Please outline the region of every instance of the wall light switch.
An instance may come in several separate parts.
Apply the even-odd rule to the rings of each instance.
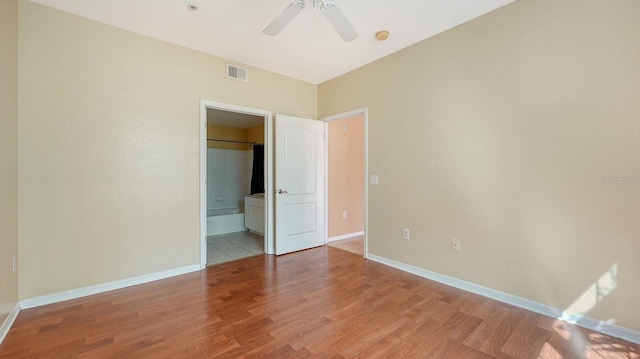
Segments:
[[[379,181],[378,183],[378,175],[370,175],[370,184],[374,185],[378,185]]]

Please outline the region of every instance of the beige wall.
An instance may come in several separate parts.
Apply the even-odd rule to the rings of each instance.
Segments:
[[[18,46],[18,6],[16,0],[1,0],[0,5],[0,147],[0,325],[2,324],[6,316],[15,306],[18,300],[18,273],[11,272],[12,257],[18,254],[18,175],[17,152],[17,106]]]
[[[19,133],[18,140],[20,185],[20,298],[27,298],[195,264],[199,264],[199,130],[200,100],[205,99],[305,117],[316,117],[317,86],[252,68],[249,83],[225,79],[225,60],[152,39],[22,0],[19,15]]]
[[[328,238],[364,231],[364,115],[360,114],[355,116],[339,120],[328,122]],[[347,211],[347,219],[343,218],[343,211]],[[347,129],[343,132],[343,125],[347,125]]]
[[[239,141],[248,142],[255,142],[260,144],[264,144],[264,124],[245,129],[228,127],[215,125],[208,125],[207,130],[207,137],[210,138]],[[208,148],[239,150],[253,150],[248,144],[228,143],[216,141],[208,141],[207,144]]]
[[[257,126],[247,129],[247,141],[250,142],[255,142],[259,144],[264,144],[264,136],[265,138],[264,129],[264,124],[262,124]]]
[[[369,251],[373,253],[563,308],[571,307],[577,301],[588,309],[598,296],[591,289],[612,268],[617,268],[616,288],[584,313],[640,331],[640,318],[634,304],[640,301],[639,225],[640,186],[631,184],[603,185],[603,176],[640,176],[640,105],[636,99],[640,89],[640,24],[636,19],[640,6],[636,0],[588,1],[522,0],[317,87],[250,67],[250,83],[224,79],[224,60],[155,40],[20,0],[18,151],[20,155],[20,298],[26,298],[199,263],[199,133],[199,99],[236,104],[304,117],[320,117],[369,106],[369,173],[380,175],[380,185],[370,187]],[[3,79],[2,116],[0,120],[2,195],[1,257],[15,246],[16,181],[15,142],[15,86]],[[3,1],[0,29],[3,44],[15,41],[13,1]],[[0,257],[0,302],[15,302],[16,280],[5,279],[6,258]],[[15,80],[15,55],[0,48],[1,65],[9,64],[7,75]],[[452,237],[462,239],[462,252],[450,251]],[[401,227],[411,228],[411,241],[401,240]]]
[[[227,127],[209,124],[207,127],[207,138],[248,142],[248,134],[246,129]],[[232,143],[217,141],[207,141],[207,148],[238,150],[249,150],[250,148],[249,144]]]
[[[640,259],[640,184],[602,184],[604,176],[640,176],[640,20],[640,1],[630,0],[600,1],[596,0],[521,0],[319,86],[319,117],[369,106],[369,173],[380,175],[380,185],[369,187],[369,251],[374,254],[562,308],[572,308],[592,317],[640,330]],[[450,250],[454,236],[463,242],[460,253]],[[411,241],[401,240],[401,227],[411,228]],[[608,272],[617,268],[616,281]],[[600,293],[593,285],[599,281]]]

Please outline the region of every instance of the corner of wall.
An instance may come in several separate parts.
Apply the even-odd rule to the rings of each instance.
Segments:
[[[0,320],[3,324],[0,328],[0,343],[18,313],[14,314],[18,299],[18,273],[15,261],[18,254],[18,174],[17,151],[17,136],[18,106],[17,102],[18,80],[18,0],[8,0],[0,2],[0,41],[3,45],[0,49],[0,76],[3,80],[0,84],[0,91],[3,95],[0,99],[0,165],[0,224]]]

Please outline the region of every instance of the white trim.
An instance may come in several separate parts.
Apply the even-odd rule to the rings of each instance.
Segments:
[[[266,254],[275,254],[275,244],[274,240],[275,236],[275,226],[274,215],[275,211],[274,192],[274,178],[275,174],[274,167],[274,156],[273,117],[270,111],[265,117],[264,125],[265,127],[265,151],[266,155],[265,159],[266,163],[265,198],[265,223],[264,246]]]
[[[330,242],[342,240],[364,235],[364,231],[360,231],[360,232],[349,233],[347,234],[331,237],[326,240],[329,242]]]
[[[196,264],[190,266],[163,271],[125,279],[102,284],[94,285],[76,289],[41,296],[20,301],[20,308],[25,309],[32,308],[55,303],[87,296],[141,284],[168,278],[201,270],[200,265]]]
[[[200,107],[200,190],[200,268],[203,269],[206,267],[207,259],[207,248],[206,244],[207,230],[207,159],[208,154],[207,149],[207,115],[206,106],[203,99],[201,100]]]
[[[359,114],[363,114],[364,120],[364,203],[364,253],[363,257],[367,259],[369,255],[368,248],[368,237],[367,233],[368,223],[368,205],[369,197],[368,166],[369,149],[368,138],[368,108],[365,107],[319,119],[325,122],[325,157],[327,160],[325,163],[325,175],[327,176],[327,180],[325,180],[325,203],[326,207],[325,212],[325,244],[329,242],[328,233],[328,171],[328,122],[342,119],[354,116]]]
[[[328,122],[329,122],[355,116],[359,114],[366,114],[368,110],[368,108],[366,107],[365,107],[353,110],[321,118],[321,121]]]
[[[272,144],[273,138],[272,131],[273,115],[271,111],[256,109],[248,107],[210,101],[202,99],[200,102],[200,253],[200,263],[201,269],[205,269],[207,260],[206,233],[206,205],[207,196],[206,192],[207,188],[206,178],[207,166],[207,134],[206,127],[207,119],[206,112],[207,108],[215,109],[264,117],[265,135],[265,162],[266,166],[265,181],[265,225],[264,246],[266,254],[274,254],[273,199],[273,155]]]
[[[328,150],[329,152],[329,130],[328,121],[324,121],[324,132],[323,136],[324,140],[324,155],[325,159],[324,164],[324,172],[325,176],[324,185],[324,201],[325,205],[324,210],[325,212],[324,217],[324,221],[325,245],[331,241],[328,237],[329,235],[329,182],[329,162],[330,160]]]
[[[364,162],[365,160],[364,167],[364,225],[364,258],[369,258],[368,243],[368,233],[369,193],[369,180],[368,182],[369,174],[369,129],[368,112],[368,108],[366,107],[362,109],[364,116],[364,157],[365,155]]]
[[[476,284],[441,274],[407,264],[371,254],[369,254],[368,259],[425,278],[453,287],[499,301],[543,315],[561,320],[568,323],[574,324],[587,329],[634,343],[640,344],[640,332],[614,324],[609,323],[581,315],[567,313],[566,311],[541,303],[489,288]]]
[[[20,311],[21,307],[20,308],[20,303],[16,303],[14,307],[2,324],[0,327],[0,346],[11,328]]]

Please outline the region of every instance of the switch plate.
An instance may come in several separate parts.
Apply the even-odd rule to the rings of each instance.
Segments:
[[[375,185],[379,184],[378,183],[378,175],[370,175],[370,184]]]
[[[344,219],[347,219],[348,213],[347,215],[347,211],[344,211],[342,215],[343,220]]]
[[[402,233],[402,238],[405,240],[409,240],[410,238],[410,230],[407,228],[403,228]]]
[[[16,270],[16,258],[15,254],[12,258],[12,262],[11,269],[14,274]]]
[[[461,249],[461,244],[459,239],[454,238],[452,241],[452,250],[456,251],[460,251]]]

